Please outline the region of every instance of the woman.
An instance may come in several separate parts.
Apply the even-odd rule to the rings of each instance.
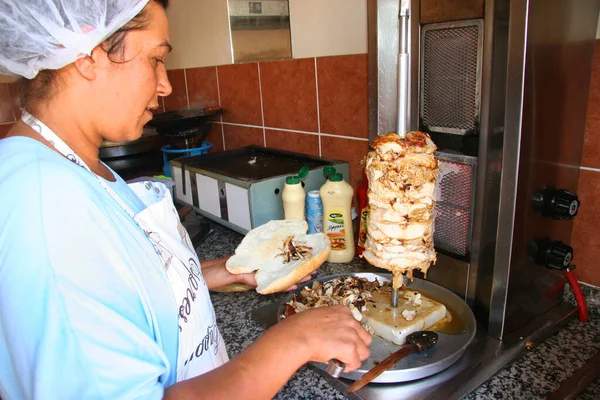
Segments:
[[[23,117],[0,143],[0,337],[0,396],[5,400],[19,399],[216,398],[272,398],[298,368],[310,360],[324,362],[337,357],[353,370],[367,357],[371,337],[343,306],[309,310],[278,324],[229,362],[217,325],[207,289],[239,281],[256,284],[252,274],[233,276],[226,271],[223,260],[200,262],[179,233],[179,222],[168,193],[162,185],[147,183],[128,185],[98,159],[101,140],[120,142],[137,139],[158,105],[158,98],[172,92],[163,63],[170,49],[165,10],[168,0],[57,1],[1,1],[0,11],[0,74],[8,72],[26,77],[22,95]]]

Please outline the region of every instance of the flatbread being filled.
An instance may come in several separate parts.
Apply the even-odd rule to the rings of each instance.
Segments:
[[[255,278],[258,284],[257,291],[262,294],[268,294],[285,290],[315,270],[326,261],[331,249],[329,238],[324,233],[307,234],[308,228],[307,222],[303,220],[274,220],[249,231],[235,251],[234,255],[226,261],[226,267],[229,272],[235,274],[247,273],[256,271]]]

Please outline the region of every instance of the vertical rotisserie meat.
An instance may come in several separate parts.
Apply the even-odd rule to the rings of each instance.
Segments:
[[[439,169],[434,153],[437,149],[428,134],[423,132],[409,132],[404,139],[395,133],[380,135],[373,143],[365,159],[365,170],[369,181],[368,200],[367,236],[363,257],[374,266],[392,271],[394,288],[399,288],[402,284],[402,273],[412,280],[412,272],[416,269],[426,273],[431,264],[437,260],[433,245],[434,216],[433,212],[435,183]]]

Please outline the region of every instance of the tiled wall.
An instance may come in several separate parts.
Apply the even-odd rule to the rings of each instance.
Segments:
[[[226,109],[220,126],[216,126],[208,137],[220,149],[229,149],[251,144],[255,144],[347,160],[351,167],[351,182],[355,188],[360,181],[361,168],[358,163],[367,152],[368,144],[367,65],[366,54],[236,65],[168,71],[174,90],[174,94],[164,100],[166,110],[221,104]],[[575,222],[571,243],[575,251],[576,274],[580,281],[600,287],[600,207],[596,207],[600,193],[600,40],[596,45],[581,172],[578,193],[583,204]]]
[[[226,109],[219,123],[215,124],[207,139],[215,144],[214,150],[232,149],[250,144],[254,144],[347,160],[351,167],[351,182],[355,187],[360,181],[361,168],[358,163],[368,150],[367,71],[367,59],[365,54],[357,55],[292,60],[176,70],[168,71],[173,87],[173,94],[164,100],[165,110],[172,110],[194,107],[200,108],[219,104]],[[585,140],[578,192],[583,205],[575,221],[571,244],[574,248],[577,278],[586,283],[600,286],[600,174],[600,40],[596,45],[586,127]],[[0,84],[0,137],[4,136],[16,119],[18,112],[10,100],[14,85]]]
[[[225,110],[219,123],[215,124],[207,139],[214,143],[214,150],[232,149],[253,144],[349,161],[350,165],[350,183],[355,187],[360,183],[362,168],[359,163],[368,150],[367,55],[362,54],[342,56],[312,58],[172,70],[168,72],[174,92],[164,100],[165,111],[186,108],[200,108],[220,104]]]
[[[581,201],[581,209],[575,218],[571,244],[574,249],[574,264],[578,265],[575,272],[578,280],[600,287],[600,40],[596,40],[592,72],[592,76],[586,122],[586,128],[578,188],[578,194]]]

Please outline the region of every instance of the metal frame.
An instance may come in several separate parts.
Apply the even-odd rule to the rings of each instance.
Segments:
[[[369,138],[371,143],[380,134],[398,131],[398,89],[399,81],[398,77],[399,37],[400,23],[399,16],[401,0],[369,0],[367,4],[368,10],[368,59],[369,77],[368,81],[369,103]],[[411,82],[418,82],[418,58],[411,55],[419,55],[420,15],[420,0],[412,0],[410,4],[409,31],[409,52],[410,78],[409,97],[408,101],[411,112],[408,118],[407,127],[409,131],[418,128],[418,107],[411,106],[418,103],[418,85]]]
[[[506,309],[513,242],[513,232],[515,227],[518,173],[519,169],[523,111],[523,92],[525,84],[525,64],[527,40],[529,0],[512,0],[510,6],[510,17],[506,87],[504,130],[504,136],[502,154],[502,169],[500,185],[500,200],[498,214],[498,228],[496,242],[496,251],[493,272],[493,282],[489,310],[488,332],[495,337],[503,338],[505,331]]]
[[[491,336],[501,339],[532,317],[543,313],[560,302],[560,293],[554,293],[550,301],[520,309],[519,295],[514,289],[540,282],[533,275],[537,274],[544,279],[544,284],[532,289],[540,294],[561,277],[541,267],[534,272],[522,249],[532,232],[521,227],[532,222],[519,213],[531,212],[525,204],[532,188],[525,186],[535,184],[525,172],[528,167],[522,158],[531,154],[521,154],[527,144],[534,146],[529,119],[541,116],[542,109],[535,110],[535,104],[524,107],[527,90],[539,90],[540,85],[552,85],[554,76],[564,87],[566,71],[558,69],[548,71],[539,61],[534,71],[543,82],[526,77],[526,68],[531,68],[529,49],[548,50],[534,46],[552,45],[581,51],[580,43],[590,40],[590,49],[593,44],[591,16],[550,38],[546,34],[551,27],[542,23],[549,16],[554,22],[563,19],[566,11],[580,19],[582,15],[597,13],[600,0],[552,0],[546,5],[540,0],[486,0],[484,7],[484,20],[481,41],[483,49],[480,59],[481,64],[479,146],[477,160],[470,262],[454,265],[455,269],[467,269],[467,282],[462,286],[440,273],[435,282],[444,286],[466,287],[467,302],[472,305],[476,316]],[[369,84],[370,140],[397,128],[399,0],[374,0],[368,2],[369,18]],[[421,54],[420,0],[411,1],[410,33],[411,75],[410,104],[419,104],[421,89],[415,84],[421,75],[418,58],[411,55]],[[553,119],[578,130],[573,135],[574,140],[579,141],[581,113],[568,112]],[[588,94],[571,90],[569,106],[576,103],[581,111]],[[420,107],[411,107],[411,125],[418,121]],[[582,68],[576,80],[578,85],[584,86],[587,70]],[[570,64],[566,49],[555,57]],[[471,25],[474,20],[449,23],[445,26]],[[531,6],[539,6],[533,22],[529,12]],[[583,51],[579,65],[588,64],[588,54]],[[544,99],[560,103],[561,98],[554,98]],[[570,225],[563,224],[564,230],[570,230]],[[437,275],[433,268],[430,277]]]

